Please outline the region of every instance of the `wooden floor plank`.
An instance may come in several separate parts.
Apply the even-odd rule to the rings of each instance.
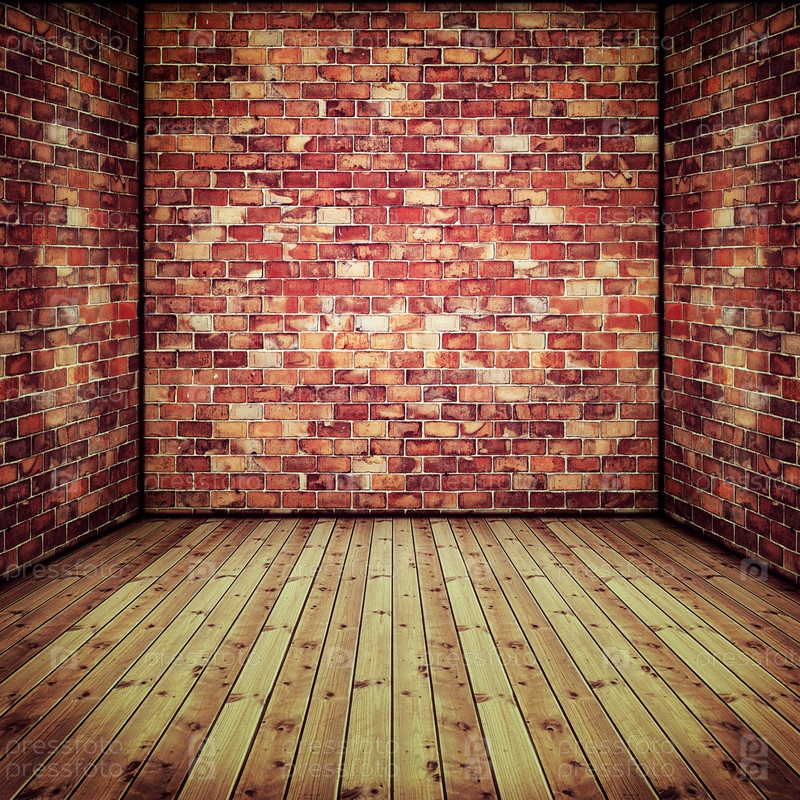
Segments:
[[[32,645],[36,649],[38,640],[47,644],[57,635],[68,630],[91,609],[105,601],[119,587],[136,578],[138,574],[163,554],[178,546],[190,528],[181,527],[176,520],[174,525],[162,529],[163,535],[149,540],[141,546],[125,546],[117,558],[110,557],[95,569],[84,564],[81,576],[72,578],[67,571],[31,594],[30,598],[26,598],[25,607],[13,606],[21,612],[12,629],[7,629],[0,634],[0,681],[11,674],[22,660],[27,662]],[[56,587],[58,591],[47,591],[50,586]]]
[[[118,568],[120,563],[118,557],[121,552],[144,540],[153,541],[153,535],[156,530],[166,533],[178,527],[183,520],[148,519],[126,525],[113,532],[80,546],[76,550],[57,559],[43,562],[21,570],[18,577],[8,577],[0,581],[0,620],[4,620],[7,613],[18,613],[11,610],[15,603],[24,598],[27,611],[48,600],[65,587],[68,581],[75,581],[112,563]]]
[[[717,543],[701,539],[697,536],[689,535],[676,524],[661,519],[647,520],[652,533],[676,546],[685,554],[705,565],[710,573],[709,580],[716,580],[718,575],[727,579],[729,585],[741,586],[747,593],[746,606],[755,601],[760,604],[766,601],[793,620],[800,620],[800,587],[796,584],[789,584],[772,570],[768,563],[759,559],[746,558],[732,553]],[[636,520],[626,521],[624,525],[628,526]]]
[[[705,636],[696,636],[703,626],[677,599],[650,578],[639,571],[580,522],[572,521],[569,527],[579,533],[586,544],[573,547],[588,564],[600,554],[612,568],[616,562],[622,567],[628,577],[612,576],[604,584],[625,604],[636,609],[638,614],[657,634],[659,638],[688,665],[713,692],[724,699],[740,718],[746,727],[756,732],[770,754],[776,754],[797,772],[800,786],[800,731],[797,723],[783,716],[772,704],[782,703],[783,697],[770,695],[766,698],[762,697],[748,685],[739,672],[732,671],[720,657],[724,654],[707,648],[701,643]],[[735,658],[734,668],[738,670],[742,659]]]
[[[371,519],[361,519],[355,522],[353,556],[332,616],[330,629],[319,664],[304,723],[299,730],[296,745],[290,754],[291,764],[286,798],[335,798],[340,783],[345,744],[345,733],[352,688],[362,607],[367,574],[372,524]]]
[[[167,666],[144,700],[140,703],[123,728],[109,743],[84,780],[71,796],[77,800],[114,800],[122,796],[138,772],[142,763],[148,759],[156,742],[190,692],[195,688],[206,670],[213,671],[215,667],[241,663],[243,647],[226,652],[224,646],[244,607],[253,595],[263,575],[263,560],[269,557],[275,543],[270,541],[270,534],[276,527],[277,521],[265,523],[245,523],[250,530],[248,540],[236,549],[237,560],[228,559],[210,580],[223,582],[224,591],[204,622],[178,652],[167,654]],[[131,761],[127,754],[137,752],[137,758]]]
[[[561,704],[570,723],[581,741],[587,762],[577,764],[582,771],[588,764],[609,798],[640,800],[657,797],[653,786],[634,757],[629,746],[614,726],[605,709],[597,702],[589,684],[575,663],[570,652],[555,630],[554,623],[538,600],[540,586],[545,587],[548,580],[509,526],[509,520],[489,520],[489,526],[503,547],[493,550],[484,550],[493,570],[500,580],[504,592],[524,624],[523,630]]]
[[[300,517],[151,519],[135,522],[50,563],[30,578],[0,584],[0,799],[58,798],[77,800],[373,800],[491,800],[715,798],[722,800],[796,800],[800,784],[800,593],[770,572],[751,575],[742,559],[654,517],[542,518],[489,515],[466,517]]]
[[[124,674],[157,639],[202,586],[202,582],[194,580],[178,589],[178,584],[189,575],[197,576],[196,554],[191,561],[185,558],[174,565],[167,578],[155,583],[138,603],[117,616],[106,626],[98,631],[41,682],[19,703],[3,716],[0,727],[13,732],[21,747],[19,754],[22,758],[29,742],[49,742],[51,748],[60,744],[113,686],[124,679]],[[210,557],[214,552],[213,541],[224,536],[226,528],[218,528],[205,542]],[[11,755],[3,751],[0,755],[0,767],[11,773],[17,768],[1,760]],[[49,754],[48,748],[39,747],[36,756],[43,757]],[[28,761],[29,766],[39,761]]]
[[[748,652],[766,668],[777,668],[781,670],[780,677],[798,692],[800,688],[800,607],[792,613],[779,609],[750,590],[746,584],[752,580],[741,571],[738,580],[712,569],[677,545],[656,535],[639,523],[634,522],[624,525],[616,525],[614,530],[619,539],[636,548],[641,556],[635,563],[662,563],[668,572],[695,592],[696,602],[705,604],[699,613],[714,615],[716,627],[721,631],[744,652]],[[727,615],[728,621],[722,618],[722,614]],[[692,605],[698,611],[698,605]]]
[[[800,705],[800,643],[792,636],[800,634],[800,622],[789,617],[785,612],[758,606],[754,598],[748,598],[752,606],[744,606],[722,589],[719,582],[708,578],[699,588],[696,573],[689,573],[678,564],[669,565],[670,576],[664,585],[700,618],[720,637],[732,647],[725,655],[726,661],[736,658],[740,659],[742,668],[746,671],[752,668],[753,662],[772,676],[771,689],[789,689],[795,703]],[[636,546],[639,555],[629,555],[630,562],[640,569],[647,566],[654,554],[646,545]],[[628,540],[617,535],[618,528],[610,529],[608,525],[600,523],[612,543]],[[669,557],[664,557],[665,564],[669,564]],[[739,600],[746,601],[745,597],[739,596]],[[763,688],[770,692],[770,685]]]
[[[460,550],[447,520],[435,520],[432,527],[447,591],[473,693],[478,702],[477,708],[499,795],[508,797],[523,796],[526,792],[543,799],[551,797],[551,792],[506,672],[499,652],[489,630]]]
[[[604,694],[605,687],[626,683],[651,714],[661,730],[662,743],[669,742],[693,771],[692,785],[682,790],[691,797],[698,796],[695,786],[702,785],[711,797],[724,796],[734,800],[758,800],[762,795],[755,787],[742,781],[723,767],[724,757],[730,758],[730,752],[719,758],[719,743],[680,699],[665,683],[653,664],[630,646],[630,642],[617,627],[612,619],[589,592],[590,583],[581,576],[580,582],[570,571],[575,565],[573,553],[566,543],[571,541],[570,533],[562,523],[548,520],[545,524],[530,520],[526,525],[538,541],[537,551],[542,546],[555,556],[552,560],[542,559],[542,567],[569,607],[601,649],[603,656],[597,678],[599,695]],[[669,761],[670,778],[678,779],[679,765]],[[528,536],[522,542],[532,541]]]
[[[680,625],[682,630],[688,632],[704,647],[726,665],[736,663],[736,674],[756,693],[766,700],[794,725],[800,727],[800,697],[767,669],[754,659],[755,652],[746,654],[732,643],[725,634],[727,626],[721,628],[716,626],[725,621],[710,605],[702,603],[696,608],[692,602],[694,594],[671,578],[657,584],[638,565],[639,557],[629,552],[627,559],[631,572],[630,583],[642,583],[665,611]],[[608,530],[602,523],[589,522],[586,526],[599,541],[603,541],[597,534],[598,527]]]
[[[393,693],[394,797],[398,800],[443,800],[441,766],[431,688],[430,669],[423,617],[414,539],[410,521],[406,519],[395,519],[393,525]]]
[[[147,602],[141,600],[159,579],[185,559],[185,567],[190,570],[204,559],[217,540],[226,537],[231,526],[217,520],[197,527],[192,533],[173,544],[154,560],[126,581],[116,576],[109,586],[98,587],[97,595],[83,604],[84,616],[75,616],[67,629],[62,631],[64,621],[57,613],[58,623],[51,628],[46,624],[40,627],[30,639],[19,643],[23,652],[26,644],[29,650],[27,661],[14,647],[14,654],[5,669],[10,674],[0,682],[0,718],[4,715],[29,692],[41,684],[44,679],[63,666],[67,671],[88,668],[102,657],[105,647],[91,648],[86,645],[96,634],[128,612],[138,616],[140,609],[146,611]],[[158,599],[151,592],[148,599],[151,603]],[[35,650],[35,655],[30,656],[30,650]]]
[[[374,521],[354,676],[353,690],[345,742],[345,751],[340,792],[341,797],[360,797],[388,800],[391,795],[393,738],[392,740],[392,576],[394,571],[392,552],[392,522],[386,518]]]
[[[640,658],[649,669],[662,676],[665,683],[700,721],[712,739],[719,743],[719,748],[709,743],[709,751],[716,760],[701,776],[714,787],[717,780],[732,780],[735,790],[742,782],[737,763],[741,759],[743,742],[756,741],[757,737],[752,729],[747,728],[725,700],[716,695],[677,654],[665,646],[654,631],[637,615],[637,607],[605,602],[608,594],[606,584],[612,572],[602,567],[602,559],[593,552],[587,562],[581,561],[578,554],[582,552],[576,545],[582,541],[570,531],[574,522],[566,521],[559,526],[548,521],[546,533],[537,525],[537,534],[565,565],[572,576],[593,593],[599,604],[626,639],[626,643],[608,650],[608,659],[627,676],[636,670]],[[795,796],[796,775],[785,763],[773,754],[769,769],[762,773],[757,787],[768,797],[789,800]],[[710,771],[721,773],[716,779],[708,776]]]

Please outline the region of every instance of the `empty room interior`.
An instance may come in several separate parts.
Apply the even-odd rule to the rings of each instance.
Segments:
[[[796,800],[800,795],[800,463],[800,250],[800,10],[795,3],[350,0],[307,2],[20,2],[0,7],[0,800],[376,799],[419,800]]]

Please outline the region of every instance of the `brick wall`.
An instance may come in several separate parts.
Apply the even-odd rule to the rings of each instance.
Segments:
[[[152,510],[443,509],[641,510],[657,505],[656,270],[657,102],[656,4],[619,4],[606,12],[581,5],[513,3],[513,12],[479,4],[359,3],[292,4],[291,9],[246,3],[155,6],[146,15],[146,80],[147,507]]]
[[[146,238],[148,508],[157,510],[434,509],[637,510],[656,506],[656,33],[655,6],[515,5],[512,11],[415,4],[301,5],[282,13],[263,5],[190,5],[147,13]],[[0,572],[7,572],[133,515],[137,506],[137,155],[136,10],[7,2],[1,7],[0,254]],[[798,20],[795,5],[680,5],[665,13],[665,508],[669,514],[744,552],[753,571],[768,562],[797,577],[799,392],[796,119]]]
[[[137,168],[137,30],[135,6],[119,6],[113,12],[92,4],[9,3],[0,6],[0,245],[0,568],[1,575],[86,536],[105,530],[131,515],[137,508]]]
[[[757,573],[765,560],[796,577],[800,571],[798,549],[800,469],[797,464],[800,435],[798,360],[800,353],[800,289],[797,223],[800,219],[797,96],[800,85],[800,28],[796,4],[673,5],[667,12],[665,119],[666,174],[665,197],[665,391],[665,508],[671,515],[748,554],[747,567]]]

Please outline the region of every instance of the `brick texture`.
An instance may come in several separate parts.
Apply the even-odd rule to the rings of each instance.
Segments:
[[[146,42],[146,504],[150,510],[626,510],[655,508],[657,464],[657,64],[656,5],[515,4],[498,11],[490,4],[354,3],[272,4],[158,4],[145,14]]]
[[[800,572],[797,535],[800,528],[798,446],[800,439],[798,360],[800,353],[800,288],[797,223],[800,219],[797,96],[800,85],[800,22],[795,4],[673,5],[667,12],[665,115],[666,180],[665,189],[665,506],[668,513],[748,555],[744,568],[757,573],[767,561],[796,578]]]
[[[0,572],[6,573],[131,517],[137,506],[138,414],[146,418],[147,470],[144,499],[151,510],[641,510],[657,505],[656,271],[657,38],[654,5],[514,4],[505,9],[466,3],[157,4],[146,15],[146,153],[137,154],[137,7],[7,3],[0,8],[0,239]],[[743,568],[756,573],[767,564],[798,577],[799,310],[796,92],[800,27],[793,3],[670,6],[665,29],[664,344],[664,508],[670,515],[745,553]],[[147,403],[137,407],[137,174],[145,171]]]
[[[137,507],[137,228],[138,97],[136,7],[119,4],[113,12],[93,4],[9,3],[0,6],[0,151],[0,451],[0,575],[131,517]]]

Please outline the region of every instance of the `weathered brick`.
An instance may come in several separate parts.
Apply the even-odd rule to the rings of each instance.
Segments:
[[[665,372],[665,509],[678,519],[747,551],[748,556],[768,560],[797,577],[797,541],[786,544],[785,532],[796,507],[796,496],[773,492],[772,486],[789,486],[797,466],[797,448],[781,440],[786,424],[797,418],[798,393],[778,388],[780,380],[793,381],[798,363],[791,337],[785,334],[780,314],[793,305],[794,281],[771,283],[775,265],[790,262],[793,244],[781,238],[781,221],[771,222],[769,199],[782,197],[791,204],[781,173],[791,156],[785,148],[785,101],[794,102],[791,82],[780,85],[763,60],[753,61],[761,33],[780,30],[797,38],[796,12],[766,6],[754,9],[750,21],[743,23],[736,9],[724,9],[711,31],[701,18],[684,9],[670,17],[665,33],[678,45],[667,60],[664,95],[668,113],[665,206],[676,214],[668,215],[665,256],[665,350],[669,354]],[[767,392],[780,401],[755,411],[747,400],[750,392]],[[746,187],[748,164],[758,165],[764,176],[758,187]],[[754,246],[772,243],[777,263],[756,256]],[[728,57],[714,60],[714,76],[703,54],[724,51]],[[754,437],[755,428],[776,438],[772,448]],[[750,287],[774,287],[767,296],[752,289],[730,290],[738,282]],[[724,97],[725,121],[714,113]],[[642,308],[642,321],[653,316]]]
[[[138,298],[136,210],[138,192],[136,139],[137,91],[137,8],[106,9],[102,16],[65,14],[43,7],[16,9],[10,4],[3,14],[8,27],[25,35],[6,36],[0,49],[4,65],[4,127],[14,124],[4,152],[5,202],[1,205],[5,226],[0,324],[0,371],[3,375],[4,494],[0,568],[25,565],[113,527],[137,513],[137,462],[138,326],[134,309]],[[47,31],[47,48],[37,49],[34,80],[29,57],[20,51]],[[89,59],[79,52],[80,42],[105,42]],[[156,467],[172,473],[176,462],[168,455]],[[180,136],[168,135],[159,140],[175,151]],[[176,436],[176,423],[169,419],[159,433]],[[154,184],[151,200],[161,188]]]

